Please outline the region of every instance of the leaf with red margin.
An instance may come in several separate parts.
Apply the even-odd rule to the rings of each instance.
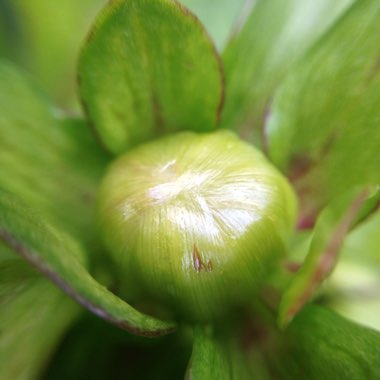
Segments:
[[[219,118],[224,95],[222,66],[219,55],[203,26],[192,13],[176,1],[162,0],[117,0],[108,4],[98,16],[81,51],[79,62],[79,86],[81,98],[87,114],[104,145],[114,153],[119,153],[134,145],[160,135],[180,130],[207,131],[215,129]]]
[[[227,0],[181,0],[179,1],[197,15],[208,31],[213,39],[219,51],[225,46],[236,24],[239,20],[242,13],[245,13],[247,0],[233,0],[235,1]]]
[[[119,327],[137,335],[150,336],[164,335],[172,331],[176,327],[173,323],[165,322],[143,314],[133,308],[95,280],[86,269],[78,258],[83,257],[81,245],[69,236],[59,232],[50,224],[45,223],[36,212],[30,209],[18,198],[6,192],[0,191],[0,240],[35,267],[79,303],[95,314]]]

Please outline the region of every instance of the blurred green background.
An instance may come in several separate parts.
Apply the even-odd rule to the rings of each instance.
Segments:
[[[105,0],[66,0],[60,1],[38,0],[0,0],[0,54],[2,58],[8,59],[26,69],[57,103],[65,110],[76,113],[79,109],[78,100],[76,96],[76,62],[80,46],[93,19],[96,14],[106,2]]]
[[[76,68],[78,53],[81,45],[95,16],[107,2],[106,0],[64,0],[60,1],[40,0],[0,0],[0,57],[5,58],[19,65],[32,75],[37,83],[52,97],[61,108],[71,114],[76,114],[80,112],[79,102],[76,92]],[[184,0],[180,2],[195,12],[206,26],[218,49],[222,49],[228,38],[232,26],[244,9],[245,0]]]

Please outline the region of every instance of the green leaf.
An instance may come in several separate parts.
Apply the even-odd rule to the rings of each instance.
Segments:
[[[0,379],[25,380],[36,379],[46,364],[54,349],[62,335],[77,316],[80,309],[75,303],[46,279],[36,272],[26,263],[16,256],[5,258],[3,255],[5,248],[0,240],[0,332]]]
[[[222,117],[222,123],[224,127],[236,129],[240,134],[258,143],[262,136],[260,136],[264,121],[266,109],[275,88],[280,82],[293,64],[298,61],[312,44],[333,24],[336,19],[354,0],[286,0],[259,0],[254,2],[252,11],[247,20],[241,19],[241,30],[230,41],[225,50],[223,57],[226,73],[226,102]]]
[[[173,330],[174,325],[168,322],[162,322],[139,312],[127,304],[95,280],[89,273],[83,263],[83,252],[81,246],[69,236],[59,232],[51,225],[46,223],[33,211],[29,209],[17,198],[1,190],[0,195],[0,239],[27,261],[37,268],[77,301],[95,314],[112,323],[135,334],[150,336],[165,334]]]
[[[380,378],[380,333],[356,324],[325,308],[310,305],[299,314],[290,325],[286,335],[291,357],[296,360],[300,368],[300,372],[297,377],[313,380],[328,379],[361,380],[376,380]]]
[[[79,62],[80,93],[88,115],[105,146],[113,152],[118,153],[133,145],[163,133],[186,129],[198,131],[208,131],[215,127],[221,107],[223,92],[221,67],[218,55],[201,24],[189,11],[176,2],[165,0],[118,0],[110,3],[99,15],[82,49]]]
[[[181,0],[180,2],[197,15],[208,31],[213,39],[219,51],[221,51],[233,31],[234,26],[243,12],[246,11],[245,6],[246,0],[236,0],[232,1],[228,0]]]
[[[313,235],[308,254],[302,266],[295,276],[283,295],[279,311],[279,323],[281,327],[285,327],[289,322],[301,309],[310,299],[326,278],[333,270],[338,259],[340,251],[346,236],[351,229],[359,222],[371,213],[378,205],[380,198],[380,192],[378,187],[367,186],[354,189],[336,200],[323,211],[318,219]]]
[[[32,83],[27,77],[5,62],[0,63],[0,187],[20,196],[30,205],[40,210],[44,216],[69,232],[90,242],[96,239],[94,220],[95,216],[94,204],[97,187],[109,158],[96,143],[84,122],[77,120],[66,120],[58,117],[58,112]]]
[[[380,130],[378,126],[380,111],[378,106],[380,99],[379,87],[380,83],[379,66],[380,3],[375,0],[364,0],[356,2],[327,35],[310,51],[293,71],[280,89],[275,99],[268,125],[269,150],[273,161],[293,178],[301,198],[301,208],[308,207],[318,210],[332,198],[342,193],[349,187],[362,183],[380,183]]]

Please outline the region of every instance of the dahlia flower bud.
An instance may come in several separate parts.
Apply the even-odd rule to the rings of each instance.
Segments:
[[[148,301],[165,307],[176,315],[191,320],[211,320],[222,313],[247,302],[254,297],[260,285],[276,259],[284,253],[284,243],[293,228],[296,210],[295,196],[288,182],[267,160],[259,151],[230,132],[222,131],[209,134],[181,133],[143,144],[119,157],[110,167],[102,183],[99,196],[99,214],[101,229],[105,244],[117,263],[126,288],[135,289]]]

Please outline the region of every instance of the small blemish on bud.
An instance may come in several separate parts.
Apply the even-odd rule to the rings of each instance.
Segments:
[[[194,243],[193,250],[193,266],[196,272],[198,273],[203,270],[207,272],[211,272],[213,270],[213,266],[211,260],[208,261],[206,265],[202,260],[202,258],[196,245]]]

